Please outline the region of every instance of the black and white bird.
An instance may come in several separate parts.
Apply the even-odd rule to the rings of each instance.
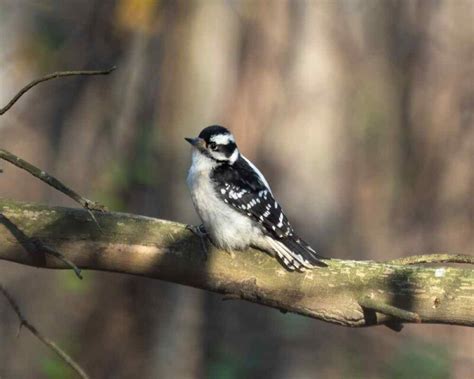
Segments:
[[[245,249],[251,246],[277,257],[287,269],[302,271],[318,266],[323,267],[327,266],[309,245],[296,235],[282,209],[274,197],[267,181],[259,170],[246,158],[240,153],[233,136],[226,128],[216,125],[204,128],[197,138],[185,138],[192,146],[192,163],[188,174],[187,181],[195,208],[202,221],[206,232],[216,246],[228,251]]]

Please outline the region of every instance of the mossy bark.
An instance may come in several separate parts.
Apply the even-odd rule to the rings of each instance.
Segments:
[[[37,239],[57,250],[80,268],[140,275],[204,289],[345,326],[356,327],[407,322],[439,323],[474,326],[474,271],[471,266],[455,267],[440,266],[432,267],[332,259],[327,261],[328,267],[302,273],[288,272],[273,259],[260,251],[252,250],[237,252],[233,256],[210,246],[207,259],[204,258],[199,239],[180,223],[121,213],[95,213],[100,229],[85,210],[24,203],[0,199],[0,259],[44,268],[68,268],[65,263],[37,249],[28,248],[25,238]]]

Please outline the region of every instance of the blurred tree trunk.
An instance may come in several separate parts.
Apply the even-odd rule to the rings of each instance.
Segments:
[[[32,93],[1,119],[0,136],[4,147],[56,174],[80,192],[105,201],[110,208],[189,222],[198,222],[183,182],[190,155],[181,138],[198,133],[207,124],[222,123],[234,130],[242,150],[261,167],[297,229],[318,249],[333,257],[387,259],[411,252],[438,250],[472,251],[474,236],[473,103],[473,48],[472,1],[365,1],[231,2],[209,1],[84,1],[58,8],[36,3],[2,2],[0,11],[7,15],[1,25],[3,95],[37,73],[72,68],[98,68],[112,62],[118,66],[112,82],[72,80],[50,84]],[[372,365],[372,356],[388,362],[394,350],[406,351],[406,340],[314,324],[303,318],[285,316],[248,304],[222,303],[217,296],[155,281],[93,274],[87,290],[73,307],[59,307],[64,314],[62,328],[45,312],[37,315],[64,339],[78,341],[81,359],[94,377],[164,376],[180,365],[183,378],[222,372],[223,367],[238,376],[260,377],[267,369],[280,378],[315,375],[338,377],[364,369],[362,377],[386,376],[385,367]],[[31,307],[51,310],[70,301],[71,291],[63,277],[6,266],[2,272],[31,298]],[[460,358],[460,352],[472,352],[471,335],[464,330],[436,328],[436,334],[426,327],[424,337],[452,349],[453,373],[462,378],[472,373],[472,359]],[[0,178],[2,196],[65,203],[63,196],[46,190],[23,174],[7,169]],[[27,364],[20,359],[33,349],[20,340],[17,350],[1,349],[6,376],[27,377],[36,363]],[[14,341],[12,320],[1,325],[2,331]],[[188,304],[189,318],[179,312]],[[186,339],[206,347],[200,351]],[[167,348],[171,361],[162,356]],[[182,356],[190,358],[182,367]]]

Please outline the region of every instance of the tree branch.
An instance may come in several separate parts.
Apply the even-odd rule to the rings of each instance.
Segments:
[[[89,377],[84,371],[73,359],[51,340],[39,332],[36,327],[29,322],[23,315],[20,310],[18,305],[8,291],[0,283],[0,291],[5,297],[17,315],[20,322],[20,328],[24,326],[35,336],[49,348],[54,352],[67,364],[83,379],[88,379]]]
[[[419,255],[399,258],[385,262],[389,264],[400,265],[412,265],[416,264],[437,263],[458,263],[463,264],[465,263],[474,264],[474,256],[467,255],[461,254],[455,254],[437,253],[439,254]]]
[[[60,192],[64,194],[79,204],[86,209],[100,230],[100,226],[93,212],[94,211],[104,212],[107,209],[103,205],[83,197],[73,190],[51,175],[19,157],[3,149],[0,149],[0,158],[24,170]]]
[[[357,327],[415,322],[474,326],[474,270],[467,264],[465,268],[398,265],[368,261],[348,261],[333,259],[327,262],[329,267],[301,273],[286,272],[274,259],[259,251],[251,250],[237,253],[233,256],[210,247],[207,261],[203,259],[200,240],[182,224],[121,213],[97,213],[103,232],[98,231],[84,210],[23,203],[9,200],[0,200],[0,212],[31,238],[40,239],[56,250],[63,252],[68,259],[81,268],[124,273],[159,279],[203,289],[229,296],[296,313],[344,326]],[[44,268],[68,268],[64,263],[45,254],[39,250],[32,253],[25,250],[17,239],[0,221],[0,259]]]
[[[41,78],[34,80],[21,89],[9,102],[6,106],[0,109],[0,115],[2,115],[8,111],[25,93],[35,86],[45,81],[61,77],[71,76],[100,75],[108,75],[117,68],[114,66],[107,70],[78,71],[66,71],[56,72],[47,75]]]
[[[87,199],[83,197],[73,190],[51,175],[19,157],[3,149],[0,149],[0,158],[26,171],[50,186],[66,195],[86,209],[98,211],[105,211],[106,209],[104,206],[91,200]]]
[[[18,242],[22,244],[23,248],[33,254],[38,250],[55,257],[63,262],[73,270],[76,275],[79,279],[83,279],[81,274],[81,270],[72,262],[68,259],[62,254],[57,251],[46,245],[41,241],[37,239],[30,238],[23,233],[19,228],[0,212],[0,222],[3,226],[9,230],[12,235],[16,238]]]
[[[420,317],[417,313],[412,312],[390,305],[382,301],[379,301],[369,296],[363,296],[359,301],[359,305],[364,308],[370,310],[381,313],[385,315],[391,316],[402,321],[406,321],[410,322],[419,323],[422,321]]]

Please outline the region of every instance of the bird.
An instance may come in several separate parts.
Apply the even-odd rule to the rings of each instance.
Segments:
[[[324,267],[328,265],[321,259],[328,259],[321,256],[307,243],[297,235],[273,194],[268,182],[258,168],[240,152],[233,135],[228,129],[219,125],[212,125],[203,129],[196,138],[185,138],[192,146],[192,161],[188,172],[187,181],[194,207],[202,222],[201,226],[196,229],[201,235],[205,234],[215,246],[231,253],[253,247],[267,253],[276,258],[287,270],[303,272],[316,267]]]

